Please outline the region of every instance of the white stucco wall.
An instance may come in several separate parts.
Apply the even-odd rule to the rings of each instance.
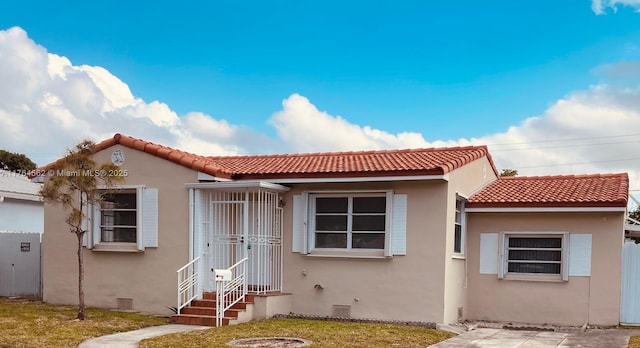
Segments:
[[[14,198],[4,198],[0,203],[0,231],[10,231],[33,232],[42,233],[44,229],[44,207],[42,202],[13,199]]]

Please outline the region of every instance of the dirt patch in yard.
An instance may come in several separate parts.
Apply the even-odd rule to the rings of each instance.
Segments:
[[[229,343],[230,346],[235,347],[267,348],[285,347],[290,348],[304,347],[309,345],[312,343],[311,341],[299,338],[283,337],[265,337],[263,338],[249,338],[234,340]]]

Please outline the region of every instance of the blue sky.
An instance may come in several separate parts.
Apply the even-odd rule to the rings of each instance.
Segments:
[[[640,18],[631,7],[619,6],[617,13],[595,16],[588,1],[460,1],[455,3],[424,1],[210,1],[188,2],[162,1],[114,1],[98,3],[37,1],[14,2],[0,13],[0,28],[21,26],[32,39],[52,52],[66,56],[76,65],[84,64],[102,66],[127,83],[134,94],[145,100],[161,100],[180,114],[196,110],[270,133],[265,120],[280,107],[280,101],[295,92],[306,96],[320,109],[347,117],[351,121],[392,132],[419,131],[429,140],[481,136],[499,131],[528,117],[540,114],[552,103],[570,92],[601,80],[593,69],[603,64],[640,58],[640,51],[627,48],[628,42],[640,42]]]
[[[626,150],[639,144],[640,119],[640,69],[640,0],[494,1],[437,2],[433,1],[159,1],[78,1],[35,1],[6,3],[0,13],[0,89],[0,119],[7,134],[0,138],[0,147],[31,154],[39,164],[55,158],[81,134],[98,138],[118,131],[195,152],[206,154],[321,151],[488,144],[500,168],[523,168],[524,174],[540,174],[629,171],[640,190],[640,161]],[[31,135],[31,141],[13,136],[17,133]],[[19,86],[28,86],[29,93],[18,93]],[[591,147],[598,142],[614,144]],[[549,150],[537,150],[541,143]],[[521,145],[517,151],[507,147]]]

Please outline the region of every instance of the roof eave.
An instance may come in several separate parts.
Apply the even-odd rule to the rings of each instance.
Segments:
[[[18,200],[27,201],[42,202],[42,197],[37,194],[26,193],[12,192],[4,191],[0,191],[0,197],[4,198],[8,198]]]
[[[611,206],[567,206],[563,207],[553,206],[540,206],[504,207],[493,207],[488,206],[484,207],[477,207],[465,208],[465,213],[547,213],[570,212],[625,212],[627,207]]]
[[[439,168],[429,170],[408,170],[386,171],[333,172],[322,172],[318,173],[314,172],[300,173],[269,173],[259,174],[255,173],[245,174],[236,174],[231,177],[235,180],[266,180],[271,181],[278,180],[282,181],[293,180],[325,180],[330,181],[334,179],[342,180],[348,178],[356,179],[359,178],[369,179],[382,178],[391,178],[397,180],[403,180],[408,177],[443,177],[446,173]]]
[[[273,191],[281,192],[285,192],[290,190],[290,188],[282,185],[270,182],[260,181],[224,181],[220,182],[210,182],[188,183],[184,185],[188,188],[201,189],[219,189],[232,190],[261,189],[265,189]]]
[[[522,212],[529,211],[533,212],[552,211],[558,212],[563,211],[625,211],[627,204],[627,200],[618,200],[614,201],[600,201],[578,202],[475,202],[471,201],[465,207],[465,212]]]
[[[234,176],[234,180],[239,181],[264,180],[270,182],[287,184],[306,183],[328,183],[349,182],[398,181],[435,180],[440,180],[449,181],[449,174],[441,173],[436,173],[416,172],[412,171],[410,172],[363,172],[357,173],[353,172],[345,173],[288,173],[284,175],[276,174],[272,175],[268,174],[260,175],[238,175]]]
[[[469,208],[497,208],[528,207],[601,207],[627,207],[627,200],[609,200],[573,202],[542,202],[530,201],[510,202],[506,201],[496,202],[478,202],[473,200],[473,197],[465,206]]]

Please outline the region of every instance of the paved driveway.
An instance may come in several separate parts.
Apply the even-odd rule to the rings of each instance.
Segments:
[[[586,332],[566,332],[532,331],[511,330],[499,329],[482,328],[467,332],[450,339],[429,347],[432,348],[541,348],[564,347],[601,348],[627,348],[630,335],[640,335],[640,331],[634,330],[590,330]]]

